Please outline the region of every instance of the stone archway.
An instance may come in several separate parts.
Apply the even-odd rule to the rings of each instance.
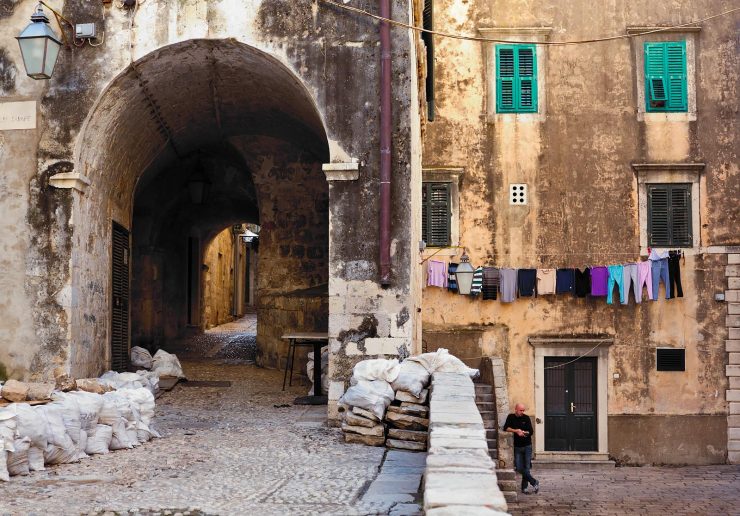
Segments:
[[[326,329],[328,310],[327,296],[315,294],[328,284],[328,187],[320,166],[329,160],[328,142],[322,119],[308,90],[284,65],[266,53],[232,40],[191,40],[161,48],[130,65],[105,90],[89,114],[77,146],[77,180],[90,185],[74,207],[74,229],[72,287],[77,296],[71,322],[72,344],[70,370],[77,375],[95,374],[110,363],[111,225],[115,221],[132,233],[132,336],[140,340],[176,337],[198,323],[187,317],[187,280],[190,266],[198,269],[203,247],[215,233],[232,223],[255,222],[263,227],[260,240],[261,273],[258,279],[259,342],[263,364],[279,367],[282,344],[279,337],[286,326],[296,329]],[[197,161],[212,183],[208,201],[196,204],[189,198],[187,182]],[[188,249],[194,245],[196,257],[188,262]],[[301,291],[310,291],[309,303]]]

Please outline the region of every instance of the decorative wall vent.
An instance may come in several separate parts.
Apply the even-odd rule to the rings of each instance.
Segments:
[[[510,205],[525,205],[528,203],[527,188],[527,184],[510,184]]]

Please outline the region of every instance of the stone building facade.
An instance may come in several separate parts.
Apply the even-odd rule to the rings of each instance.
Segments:
[[[95,375],[110,367],[122,367],[132,335],[140,342],[165,342],[200,326],[204,251],[222,229],[242,222],[260,224],[257,306],[260,359],[265,366],[283,367],[287,345],[280,337],[285,331],[329,331],[331,348],[332,408],[354,363],[371,353],[413,353],[419,330],[418,235],[420,163],[420,125],[416,57],[418,38],[404,30],[392,31],[392,187],[390,247],[391,265],[390,285],[380,286],[378,266],[380,48],[377,24],[321,2],[269,0],[232,1],[60,2],[54,8],[73,23],[95,23],[97,38],[72,42],[71,28],[63,27],[71,44],[62,49],[52,79],[39,82],[26,77],[15,37],[28,23],[36,2],[9,0],[0,5],[0,108],[3,114],[0,135],[0,213],[3,278],[0,293],[0,361],[7,377],[47,380],[60,365],[77,378]],[[415,23],[419,10],[416,2],[393,0],[392,15]],[[209,183],[207,196],[196,199],[189,194],[193,183]],[[373,10],[376,3],[368,0],[356,5]],[[47,8],[55,32],[61,31]]]
[[[740,118],[738,13],[687,24],[731,9],[729,2],[705,0],[679,6],[663,2],[537,2],[434,0],[433,25],[436,30],[494,39],[492,43],[434,37],[434,119],[425,126],[423,173],[425,183],[447,184],[450,192],[450,245],[466,247],[473,265],[518,268],[570,268],[646,261],[650,247],[683,250],[680,262],[683,297],[666,300],[662,284],[658,300],[608,305],[603,297],[579,299],[567,294],[523,297],[512,303],[465,297],[440,288],[426,287],[423,293],[423,337],[426,350],[444,347],[473,362],[480,356],[500,356],[506,364],[510,403],[525,402],[536,422],[536,460],[608,460],[629,463],[719,463],[740,461],[738,382],[738,266],[740,203]],[[684,231],[689,240],[669,245],[651,245],[660,206],[649,197],[666,185],[679,187],[689,200],[681,206],[690,221]],[[667,102],[654,88],[669,88],[668,77],[645,75],[647,51],[678,48],[679,88]],[[461,248],[426,249],[423,257],[459,263]],[[682,371],[660,371],[662,355],[684,357]],[[622,34],[630,37],[574,45],[547,45],[556,42],[601,38]],[[588,369],[571,371],[565,363],[578,358]],[[581,410],[592,418],[586,422],[577,419]],[[518,69],[512,74],[511,60],[516,53]],[[578,391],[569,406],[568,389]]]

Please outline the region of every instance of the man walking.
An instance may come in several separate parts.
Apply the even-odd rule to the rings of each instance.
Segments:
[[[532,453],[532,442],[531,437],[534,432],[530,417],[525,414],[526,407],[520,403],[515,405],[515,413],[508,415],[504,425],[504,431],[514,434],[514,454],[515,468],[522,475],[521,486],[521,492],[526,495],[531,493],[527,488],[529,483],[534,493],[539,492],[539,482],[532,476],[530,472]]]

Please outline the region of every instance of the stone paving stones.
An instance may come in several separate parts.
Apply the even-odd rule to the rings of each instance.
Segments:
[[[409,450],[418,451],[426,451],[426,444],[422,442],[401,440],[397,439],[388,438],[386,441],[386,446],[389,448]]]

